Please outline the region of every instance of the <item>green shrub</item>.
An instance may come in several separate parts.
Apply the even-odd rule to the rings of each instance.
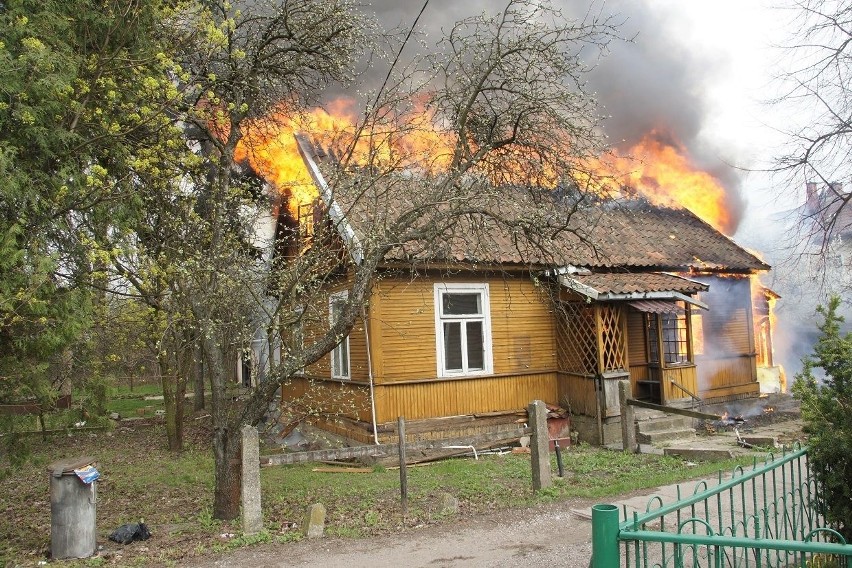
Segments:
[[[836,313],[840,303],[839,297],[832,297],[827,308],[821,306],[817,309],[825,321],[819,326],[821,333],[812,355],[803,359],[803,369],[795,378],[793,393],[800,400],[805,433],[808,434],[809,459],[813,465],[816,478],[822,489],[822,507],[827,521],[837,528],[849,542],[852,535],[852,410],[852,334],[840,332],[844,318]],[[824,369],[825,379],[818,380],[813,371],[816,367]]]

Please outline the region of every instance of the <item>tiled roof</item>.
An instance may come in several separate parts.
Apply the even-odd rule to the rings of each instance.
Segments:
[[[463,202],[449,188],[446,195],[436,197],[428,178],[398,175],[378,180],[352,172],[335,172],[314,153],[309,142],[300,140],[304,155],[319,166],[317,170],[328,184],[324,197],[340,230],[361,246],[368,246],[376,235],[385,240],[399,238],[399,243],[385,256],[386,260],[421,263],[452,262],[550,267],[571,266],[600,270],[688,272],[692,270],[712,272],[750,272],[769,269],[766,264],[687,210],[652,206],[644,201],[602,202],[575,195],[561,195],[553,191],[524,188],[488,188],[476,194],[467,193]],[[418,239],[419,232],[434,235],[437,230],[438,238]]]
[[[594,273],[592,274],[571,274],[566,277],[596,291],[600,294],[625,294],[659,292],[677,292],[683,294],[690,294],[708,290],[709,286],[705,284],[674,275],[659,273]]]
[[[589,232],[589,240],[596,245],[600,253],[598,258],[583,254],[575,256],[575,264],[592,267],[608,267],[661,268],[672,270],[694,269],[700,271],[742,271],[765,270],[770,267],[765,263],[686,209],[678,209],[654,206],[644,201],[634,200],[610,205],[600,212],[598,220]]]

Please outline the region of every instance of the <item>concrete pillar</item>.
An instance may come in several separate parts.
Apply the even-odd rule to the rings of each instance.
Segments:
[[[245,535],[257,534],[263,530],[263,521],[261,509],[261,498],[259,461],[259,438],[257,429],[249,425],[245,425],[241,430],[242,438],[242,480],[241,490],[243,531]]]
[[[323,536],[325,519],[326,515],[326,510],[323,504],[318,503],[310,506],[307,511],[305,520],[303,524],[302,531],[303,535],[308,539],[319,538]]]
[[[629,380],[620,380],[618,386],[621,411],[621,421],[623,448],[623,452],[636,453],[638,449],[636,438],[635,415],[635,411],[632,405],[627,404],[627,400],[632,397],[631,384]]]
[[[529,425],[532,430],[530,445],[531,451],[532,485],[534,491],[552,486],[552,479],[549,451],[549,437],[547,425],[547,410],[544,402],[536,399],[528,407]]]

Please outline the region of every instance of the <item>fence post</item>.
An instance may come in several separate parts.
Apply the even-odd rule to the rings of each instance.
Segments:
[[[592,506],[592,562],[590,568],[618,568],[620,559],[618,536],[619,530],[619,511],[617,506],[609,504],[600,504]]]
[[[628,399],[632,398],[631,385],[630,380],[620,380],[618,385],[621,414],[621,422],[623,446],[623,451],[631,453],[636,453],[637,449],[635,419],[635,411],[633,406],[627,403]]]
[[[545,404],[540,400],[536,400],[528,405],[528,413],[529,425],[532,431],[530,443],[532,476],[532,487],[534,491],[552,486],[552,479],[549,449],[549,436],[547,426],[547,410]]]

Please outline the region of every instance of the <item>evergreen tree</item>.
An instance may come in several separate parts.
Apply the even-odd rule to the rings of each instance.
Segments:
[[[844,318],[836,313],[841,302],[836,296],[831,298],[827,307],[820,306],[818,310],[824,321],[820,326],[821,336],[816,345],[813,354],[803,360],[804,365],[793,386],[793,393],[801,402],[801,410],[808,436],[809,457],[822,492],[823,511],[828,521],[837,527],[848,541],[852,540],[852,411],[852,334],[840,331]],[[825,377],[820,379],[813,373],[816,367],[824,369]]]
[[[106,270],[115,251],[107,240],[137,221],[141,207],[137,187],[175,178],[167,169],[179,158],[183,140],[166,111],[178,95],[173,75],[177,68],[160,49],[155,33],[164,9],[159,1],[129,0],[10,0],[0,3],[0,360],[0,398],[9,399],[35,393],[49,397],[53,382],[45,375],[49,359],[83,338],[87,326],[110,288]]]

